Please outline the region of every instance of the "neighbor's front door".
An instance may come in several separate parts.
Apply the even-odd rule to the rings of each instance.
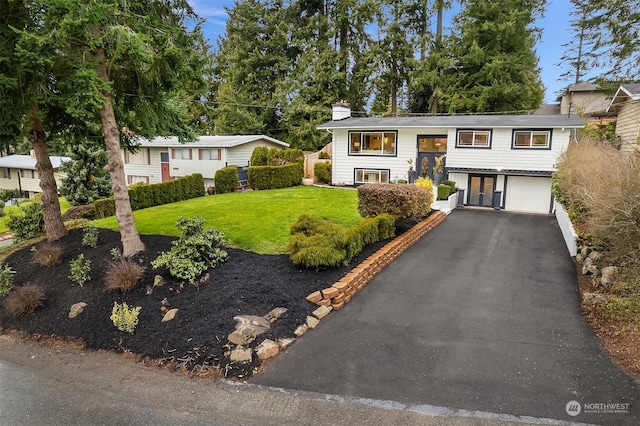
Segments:
[[[160,153],[161,161],[161,168],[162,182],[165,182],[171,180],[170,170],[169,153],[167,152],[162,152]]]
[[[475,206],[488,207],[492,207],[492,196],[495,189],[496,176],[490,175],[470,175],[469,182],[468,205]]]

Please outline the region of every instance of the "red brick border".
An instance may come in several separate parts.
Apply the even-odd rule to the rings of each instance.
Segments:
[[[319,305],[330,306],[334,309],[340,309],[378,273],[423,236],[442,222],[446,217],[445,213],[439,211],[434,213],[398,237],[394,239],[358,265],[337,282],[330,287],[310,294],[306,299]]]

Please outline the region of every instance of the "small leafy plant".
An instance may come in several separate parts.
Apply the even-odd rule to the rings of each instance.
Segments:
[[[112,260],[116,261],[120,259],[122,255],[120,249],[116,247],[115,247],[110,250],[110,255],[112,259]]]
[[[14,271],[10,267],[10,266],[6,264],[2,264],[0,267],[0,296],[3,296],[9,293],[13,287],[13,278]]]
[[[117,329],[123,331],[133,334],[139,321],[138,317],[141,310],[141,306],[130,308],[125,301],[121,305],[114,301],[114,304],[110,318]]]
[[[78,257],[70,262],[70,272],[69,279],[78,284],[82,287],[83,285],[91,279],[90,273],[91,269],[91,261],[84,258],[84,254],[80,254]]]
[[[99,230],[96,226],[91,223],[86,223],[82,228],[84,232],[82,241],[82,245],[94,248],[97,246],[98,240]]]
[[[225,237],[223,233],[211,227],[204,229],[204,217],[187,218],[180,216],[176,223],[177,228],[182,232],[182,236],[177,240],[172,242],[171,250],[162,253],[151,263],[154,270],[163,267],[167,268],[172,276],[185,280],[192,284],[196,284],[196,279],[208,269],[216,266],[227,258],[227,252],[223,249],[225,242]]]
[[[44,230],[44,224],[42,212],[42,209],[39,202],[33,201],[21,208],[23,215],[16,215],[10,214],[6,223],[8,228],[12,231],[14,240],[19,241],[30,239],[35,237]]]

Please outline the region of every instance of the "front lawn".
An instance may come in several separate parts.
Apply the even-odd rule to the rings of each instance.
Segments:
[[[3,210],[5,211],[5,216],[0,217],[0,234],[9,231],[6,223],[10,215],[22,215],[22,211],[20,207],[30,203],[30,201],[22,201],[19,206],[14,205],[10,206],[6,206]],[[59,201],[62,213],[63,213],[70,208],[69,202],[63,197],[59,197]]]
[[[215,227],[224,233],[232,246],[263,254],[284,253],[288,242],[290,226],[303,214],[328,219],[346,228],[358,223],[362,219],[357,211],[357,191],[343,189],[299,186],[285,189],[243,192],[213,195],[136,211],[134,215],[138,231],[142,234],[156,234],[178,236],[179,232],[175,225],[178,216],[203,216],[207,225]],[[97,226],[118,230],[115,216],[94,222]]]

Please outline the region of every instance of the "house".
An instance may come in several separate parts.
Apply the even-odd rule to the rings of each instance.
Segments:
[[[472,115],[372,118],[352,118],[348,104],[340,103],[333,106],[333,120],[318,127],[332,133],[332,180],[333,184],[357,185],[365,183],[388,182],[407,178],[409,163],[415,164],[417,174],[432,177],[436,157],[445,156],[445,170],[458,187],[465,190],[464,204],[472,206],[494,207],[512,211],[548,213],[552,210],[551,176],[559,156],[575,137],[576,129],[584,127],[582,119],[576,115]]]
[[[620,138],[621,146],[621,150],[630,151],[637,150],[640,143],[640,83],[635,83],[631,84],[624,84],[620,86],[613,97],[607,110],[617,114],[616,135]]]
[[[157,183],[196,173],[202,174],[205,180],[205,187],[214,186],[214,176],[216,171],[224,167],[231,165],[242,167],[248,166],[253,150],[258,146],[285,148],[290,146],[286,143],[264,135],[244,135],[240,136],[200,136],[196,142],[181,144],[176,137],[160,137],[151,141],[144,139],[140,140],[139,147],[136,153],[122,151],[126,178],[129,185],[140,182],[149,183]]]
[[[582,82],[567,87],[563,94],[556,99],[560,102],[560,114],[576,113],[583,117],[587,126],[605,125],[616,120],[616,114],[608,109],[611,99],[597,84],[588,82]]]
[[[41,192],[39,177],[36,167],[36,158],[31,155],[14,155],[0,157],[0,189],[13,190],[18,190],[20,197],[29,198],[37,193]],[[49,156],[54,170],[54,177],[59,188],[64,175],[59,170],[61,164],[66,161],[70,161],[70,157]]]

